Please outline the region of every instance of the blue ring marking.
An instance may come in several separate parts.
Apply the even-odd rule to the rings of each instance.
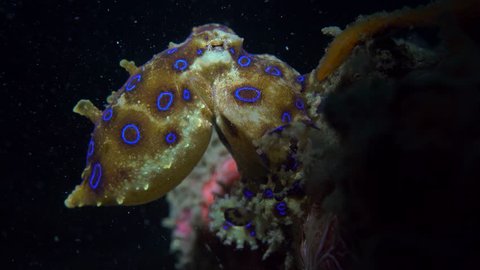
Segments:
[[[285,202],[284,201],[277,203],[275,206],[276,209],[278,214],[282,215],[280,216],[285,216],[286,214],[287,206]]]
[[[140,82],[141,78],[141,76],[142,75],[138,74],[134,76],[130,78],[130,79],[127,83],[125,87],[125,89],[128,93],[129,92],[135,88],[137,83]],[[136,80],[136,82],[132,82],[135,80]]]
[[[263,195],[266,198],[273,198],[274,195],[272,189],[268,188],[264,190]]]
[[[245,87],[240,87],[236,89],[234,94],[236,99],[242,101],[242,102],[253,103],[259,100],[261,96],[261,91],[258,89],[254,87],[248,86],[243,86]],[[249,98],[244,98],[239,94],[243,91],[255,91],[256,95],[255,97]]]
[[[224,229],[226,230],[235,225],[231,223],[232,222],[226,221],[225,222],[223,226]]]
[[[298,83],[303,84],[303,83],[305,80],[305,76],[303,75],[299,75],[296,79],[296,80]]]
[[[110,107],[106,109],[103,113],[102,118],[104,121],[108,121],[112,118],[113,114],[113,109]]]
[[[167,51],[167,55],[168,53],[169,55],[174,53],[179,49],[176,47],[174,48],[172,48]]]
[[[249,199],[253,198],[254,194],[252,191],[247,188],[244,188],[243,191],[243,195],[248,199]]]
[[[278,211],[285,211],[287,208],[286,204],[283,200],[282,202],[277,203],[275,207]]]
[[[87,158],[88,158],[93,155],[94,151],[95,145],[93,138],[91,138],[91,139],[88,146],[87,154]]]
[[[202,55],[203,53],[203,49],[199,48],[199,50],[198,48],[196,52],[197,54],[198,55]]]
[[[295,102],[295,104],[296,108],[300,110],[304,110],[305,107],[304,104],[303,100],[301,98],[297,98]]]
[[[176,142],[177,138],[177,135],[173,132],[169,132],[165,137],[165,142],[166,140],[167,144],[171,144],[170,145]]]
[[[134,124],[128,124],[124,126],[121,133],[121,136],[124,142],[131,145],[138,143],[138,142],[140,139],[140,131],[138,127]],[[133,129],[136,133],[137,137],[133,140],[128,140],[125,135],[125,132],[129,129]]]
[[[233,47],[229,49],[230,52],[233,56],[235,53],[235,49]]]
[[[237,62],[240,66],[245,67],[249,66],[251,63],[251,58],[247,56],[243,55],[238,58]],[[246,62],[244,61],[245,59],[246,61]]]
[[[291,113],[287,111],[283,112],[283,113],[281,118],[282,122],[287,123],[291,122]]]
[[[102,175],[102,168],[100,164],[98,162],[94,164],[93,167],[90,177],[89,182],[89,184],[92,189],[96,189],[98,186],[100,182]],[[95,183],[94,181],[95,179]]]
[[[278,132],[280,132],[286,127],[290,125],[288,124],[284,124],[286,125],[282,125],[275,128],[268,133],[271,134]]]
[[[265,68],[265,72],[271,75],[279,77],[282,76],[282,73],[279,68],[278,68],[274,66],[268,66]]]
[[[173,66],[174,68],[175,69],[179,71],[184,71],[188,66],[188,62],[184,59],[180,59],[176,60]]]
[[[249,235],[253,237],[255,237],[256,233],[253,226],[251,220],[249,223],[245,225],[245,228],[248,232],[249,230]]]
[[[158,110],[163,111],[168,111],[171,106],[173,102],[174,97],[172,92],[168,91],[166,91],[161,93],[160,93],[158,97],[157,98],[157,106]],[[168,103],[164,106],[161,105],[162,98],[165,96],[168,96],[169,98]]]
[[[186,88],[183,90],[182,97],[185,101],[190,101],[191,99],[191,93],[189,89]]]

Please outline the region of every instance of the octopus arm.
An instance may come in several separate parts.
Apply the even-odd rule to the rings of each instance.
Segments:
[[[169,102],[169,96],[162,93],[171,93],[171,98],[180,96],[175,90],[168,92],[152,93],[159,88],[151,87],[146,83],[137,85],[138,92],[149,93],[167,100],[158,106],[172,105],[168,116],[157,109],[153,110],[149,107],[147,102],[137,102],[137,98],[143,98],[137,94],[125,93],[113,104],[107,107],[102,113],[91,102],[83,100],[76,106],[76,112],[87,117],[96,124],[87,150],[87,165],[82,174],[82,181],[66,199],[65,205],[70,208],[88,205],[136,205],[146,203],[158,199],[176,186],[187,176],[197,163],[206,149],[211,136],[212,126],[208,109],[200,102],[193,100],[189,103],[178,101]]]

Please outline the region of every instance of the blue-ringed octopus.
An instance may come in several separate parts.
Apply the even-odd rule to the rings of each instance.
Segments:
[[[306,78],[274,56],[250,54],[243,49],[243,40],[227,27],[215,23],[193,28],[191,35],[181,44],[170,43],[169,47],[139,68],[132,62],[122,60],[119,64],[130,73],[130,77],[122,87],[107,99],[108,104],[102,112],[88,100],[80,100],[73,110],[89,118],[95,125],[88,146],[86,167],[82,174],[83,180],[67,198],[64,204],[69,208],[91,205],[138,205],[158,199],[176,186],[190,173],[205,151],[214,128],[237,162],[243,178],[253,183],[264,177],[271,167],[278,166],[288,158],[289,149],[272,149],[271,153],[259,151],[254,142],[266,134],[281,130],[293,122],[306,123],[310,121],[306,113],[306,105],[302,96]]]
[[[299,162],[292,157],[292,153],[297,151],[299,139],[303,139],[302,134],[282,144],[260,147],[259,142],[266,136],[283,131],[290,126],[302,124],[306,127],[313,127],[321,120],[308,96],[313,93],[323,95],[327,92],[328,80],[344,63],[355,47],[377,34],[391,28],[404,28],[436,24],[446,11],[460,17],[475,16],[473,11],[478,10],[478,1],[441,1],[415,9],[400,10],[390,13],[379,13],[359,20],[342,31],[330,44],[316,69],[306,75],[301,75],[290,66],[273,56],[250,54],[243,49],[243,39],[226,26],[211,24],[193,28],[191,35],[181,44],[170,43],[169,47],[142,66],[136,67],[133,62],[122,60],[119,64],[130,73],[130,77],[122,87],[107,98],[108,105],[102,112],[88,100],[80,100],[73,111],[90,119],[95,125],[87,150],[87,165],[82,174],[82,181],[66,199],[65,205],[70,208],[88,205],[134,205],[146,203],[159,198],[177,185],[190,173],[205,151],[214,128],[236,161],[243,181],[252,190],[258,192],[257,184],[264,184],[270,173],[284,169],[298,170]],[[293,183],[284,183],[282,189]]]

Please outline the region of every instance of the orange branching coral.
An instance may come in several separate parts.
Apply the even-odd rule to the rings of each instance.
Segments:
[[[314,72],[315,76],[318,81],[323,81],[345,61],[352,51],[354,47],[369,38],[389,28],[401,28],[415,26],[424,26],[437,25],[439,22],[438,18],[444,14],[450,13],[456,16],[462,16],[471,17],[480,10],[480,1],[476,0],[467,0],[465,1],[437,2],[420,8],[412,9],[404,9],[389,13],[384,12],[372,15],[361,19],[346,28],[340,35],[336,37],[328,47],[327,52]]]

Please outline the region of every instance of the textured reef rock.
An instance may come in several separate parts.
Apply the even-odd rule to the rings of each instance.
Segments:
[[[121,90],[110,97],[108,106],[102,113],[87,101],[80,101],[75,110],[97,123],[87,154],[88,163],[83,175],[84,181],[65,202],[68,207],[113,204],[131,205],[148,202],[166,193],[171,210],[163,225],[172,229],[171,249],[178,257],[177,268],[182,269],[432,269],[444,267],[458,268],[474,263],[478,248],[478,225],[473,217],[480,210],[475,181],[479,180],[480,148],[480,40],[475,27],[479,22],[480,5],[478,1],[447,2],[411,9],[406,8],[390,13],[380,13],[363,17],[343,30],[337,27],[324,28],[324,33],[335,36],[318,66],[309,74],[302,75],[273,56],[249,54],[242,49],[243,40],[223,25],[210,25],[194,28],[193,34],[183,44],[174,44],[143,67],[137,68],[132,62],[121,61],[132,77]],[[133,117],[134,113],[145,113],[137,123]],[[160,140],[148,139],[155,132],[162,135]]]

